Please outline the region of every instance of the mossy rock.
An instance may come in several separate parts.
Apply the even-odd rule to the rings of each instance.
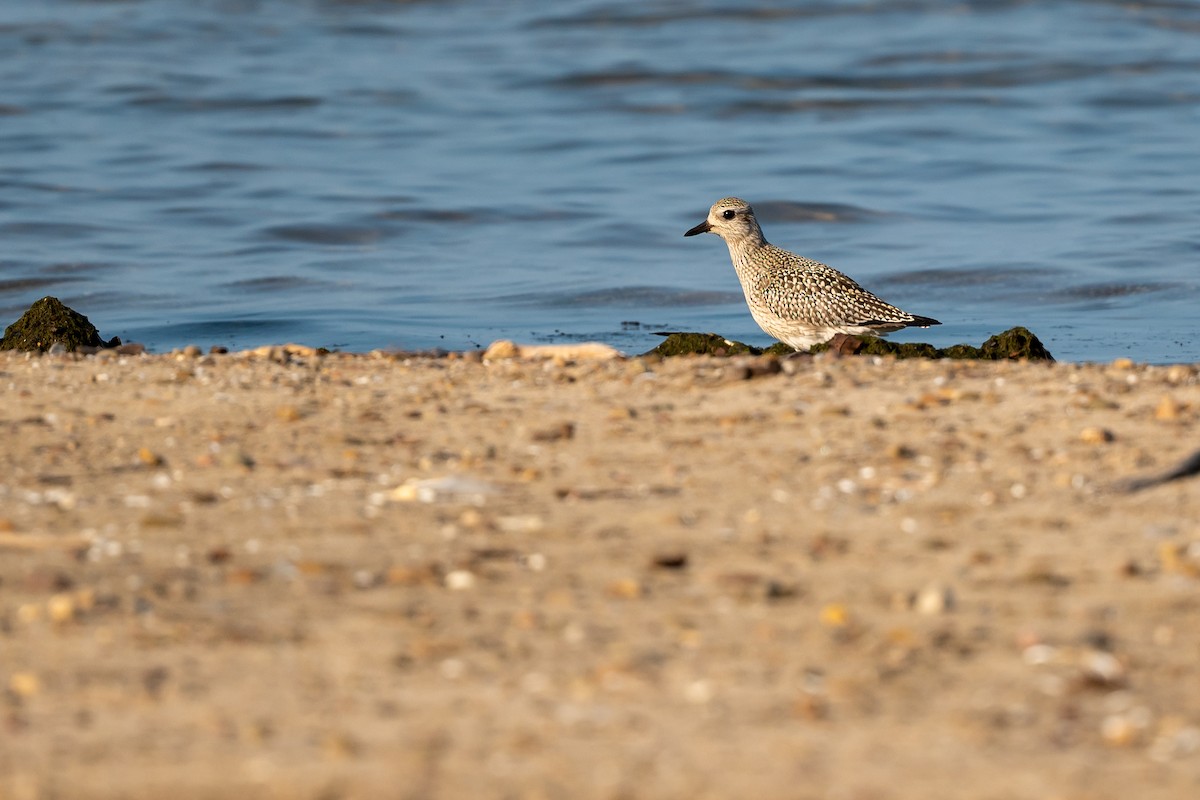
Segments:
[[[765,355],[784,356],[790,355],[797,352],[795,349],[781,342],[778,342],[766,348],[761,350],[761,354]]]
[[[991,337],[980,347],[978,355],[953,355],[949,351],[956,348],[947,348],[946,358],[975,358],[995,360],[1019,359],[1056,361],[1037,336],[1026,328],[1018,326]],[[964,345],[955,346],[974,349]]]
[[[21,318],[6,328],[3,338],[0,342],[0,350],[47,351],[56,344],[62,344],[69,352],[81,347],[115,347],[121,344],[118,336],[107,342],[101,338],[97,329],[86,317],[71,309],[54,297],[45,297],[33,303]]]
[[[743,343],[729,340],[716,334],[708,333],[678,333],[668,333],[662,343],[643,355],[648,356],[655,355],[666,357],[685,355],[699,355],[728,356],[748,354],[753,355],[761,355],[764,350]]]
[[[937,359],[945,357],[945,352],[927,343],[896,343],[877,337],[838,334],[831,341],[812,346],[809,352],[814,353],[824,352],[832,350],[844,355],[883,355],[892,356],[900,359],[917,358]]]
[[[844,355],[884,355],[904,359],[908,358],[988,360],[1009,360],[1020,359],[1054,361],[1053,357],[1036,336],[1026,328],[1018,326],[991,337],[979,347],[963,344],[938,349],[927,343],[897,343],[876,337],[839,334],[828,342],[813,346],[809,352],[817,353],[831,350]],[[671,356],[689,354],[701,354],[723,356],[743,354],[787,355],[797,351],[781,342],[764,349],[725,339],[715,334],[683,333],[672,333],[657,347],[645,355]]]

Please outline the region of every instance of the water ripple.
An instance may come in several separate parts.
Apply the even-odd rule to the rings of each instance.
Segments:
[[[802,202],[775,200],[753,202],[756,215],[765,220],[788,222],[861,223],[892,216],[888,213],[847,204]]]
[[[258,98],[252,97],[214,97],[208,98],[171,95],[157,93],[140,95],[129,99],[129,105],[152,108],[160,111],[177,113],[283,111],[311,108],[321,105],[322,98],[307,96],[287,96]]]
[[[901,286],[923,286],[936,287],[940,290],[967,289],[995,286],[1028,286],[1036,282],[1043,284],[1059,280],[1055,270],[1039,266],[996,265],[986,267],[933,269],[916,270],[889,274],[876,281],[882,285]]]
[[[721,305],[741,301],[741,293],[733,292],[694,290],[656,286],[626,286],[605,289],[576,292],[541,292],[510,295],[496,298],[503,302],[548,307],[601,307],[605,306],[622,307],[630,306],[643,307],[680,307]]]
[[[1048,298],[1064,301],[1090,301],[1129,297],[1151,293],[1179,291],[1185,287],[1175,283],[1165,282],[1141,282],[1137,283],[1109,283],[1087,284],[1056,289],[1047,294]]]
[[[42,238],[83,238],[97,235],[110,229],[100,226],[81,223],[54,222],[42,221],[19,221],[0,224],[0,235],[37,237]]]
[[[982,69],[942,70],[923,72],[900,72],[889,70],[871,73],[759,74],[721,70],[683,72],[635,67],[586,72],[574,72],[547,80],[548,85],[570,90],[636,86],[679,87],[699,86],[732,88],[750,92],[835,90],[852,91],[897,91],[993,89],[1037,85],[1117,74],[1167,72],[1190,74],[1200,69],[1200,60],[1159,60],[1119,64],[1105,62],[1041,62],[1029,64],[1005,64]]]
[[[39,292],[53,286],[82,279],[77,277],[53,277],[47,276],[45,277],[32,277],[9,279],[0,279],[0,293],[21,292],[29,290],[35,290]]]
[[[375,227],[369,227],[329,224],[312,223],[308,224],[281,225],[264,228],[263,235],[284,241],[331,246],[360,246],[378,243],[394,233]]]
[[[221,284],[222,288],[231,289],[239,291],[260,292],[268,293],[300,289],[320,288],[329,286],[328,282],[318,281],[294,275],[273,275],[246,279],[228,282]]]

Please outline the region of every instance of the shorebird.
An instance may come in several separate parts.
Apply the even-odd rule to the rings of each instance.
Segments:
[[[838,333],[878,335],[910,326],[926,327],[941,324],[938,320],[908,313],[887,303],[861,287],[857,282],[832,267],[767,243],[750,204],[741,199],[729,196],[712,205],[706,220],[686,232],[684,237],[713,232],[725,240],[752,317],[765,332],[794,348],[804,350],[828,340]]]

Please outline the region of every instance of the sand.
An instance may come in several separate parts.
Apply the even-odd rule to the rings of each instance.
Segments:
[[[274,351],[251,354],[0,356],[4,441],[0,509],[0,798],[964,798],[1200,797],[1200,477],[1124,493],[1117,481],[1167,469],[1200,447],[1200,368],[1183,366],[936,362],[867,358],[482,361]]]

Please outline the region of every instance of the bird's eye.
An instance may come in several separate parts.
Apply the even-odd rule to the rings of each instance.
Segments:
[[[725,210],[722,215],[724,219],[728,220],[732,220],[736,216],[736,212],[733,210]]]

